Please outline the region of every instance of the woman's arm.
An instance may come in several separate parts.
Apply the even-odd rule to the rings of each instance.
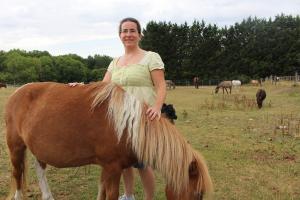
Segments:
[[[152,81],[153,81],[156,92],[156,97],[155,104],[147,110],[147,114],[150,118],[152,120],[156,118],[156,117],[160,118],[161,113],[161,109],[166,97],[166,85],[164,75],[164,70],[160,69],[156,69],[150,72],[151,74]]]

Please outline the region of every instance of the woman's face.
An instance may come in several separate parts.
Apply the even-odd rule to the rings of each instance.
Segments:
[[[141,38],[141,36],[138,32],[137,28],[137,24],[133,22],[127,21],[123,23],[122,22],[121,29],[120,38],[122,42],[125,47],[131,47],[138,46],[138,44]]]

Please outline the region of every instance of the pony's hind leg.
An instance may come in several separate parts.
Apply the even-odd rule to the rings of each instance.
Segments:
[[[11,193],[7,199],[10,199],[12,196],[13,190],[16,190],[14,195],[14,199],[17,200],[21,200],[23,199],[23,195],[26,184],[25,164],[25,154],[26,146],[23,144],[18,142],[13,144],[9,141],[8,140],[8,145],[10,152],[10,157],[12,165],[12,178],[13,176],[11,187]]]
[[[36,160],[35,163],[36,171],[39,183],[39,186],[42,193],[42,200],[54,200],[54,199],[51,193],[47,180],[45,172],[46,164],[40,161]]]

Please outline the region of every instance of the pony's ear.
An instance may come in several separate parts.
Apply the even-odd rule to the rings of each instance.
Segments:
[[[194,160],[190,163],[189,168],[189,176],[192,177],[198,176],[198,166],[196,161]]]

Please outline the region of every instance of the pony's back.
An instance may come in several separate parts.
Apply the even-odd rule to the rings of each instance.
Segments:
[[[122,163],[130,153],[126,154],[127,150],[126,141],[119,141],[114,128],[107,118],[105,113],[107,113],[107,100],[92,110],[92,103],[97,92],[102,90],[104,84],[98,84],[79,86],[72,88],[65,84],[51,83],[34,83],[28,84],[18,89],[9,99],[6,108],[5,119],[6,117],[8,145],[13,146],[16,141],[11,136],[21,139],[24,143],[39,160],[43,160],[50,165],[57,167],[67,167],[78,166],[88,164],[97,164],[100,157],[109,156],[112,152],[111,159],[118,159],[124,156],[124,160],[120,159]],[[124,155],[121,155],[121,148],[124,148]],[[101,145],[104,141],[109,145]]]

